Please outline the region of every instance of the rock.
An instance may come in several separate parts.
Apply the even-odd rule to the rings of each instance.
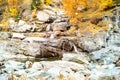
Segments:
[[[3,64],[1,67],[0,65],[0,69],[4,69],[5,67]],[[2,73],[1,71],[0,73]]]
[[[41,42],[48,41],[48,39],[47,38],[35,37],[26,37],[23,41],[31,43],[36,42]]]
[[[46,31],[46,29],[49,24],[36,24],[35,31],[37,32],[41,32]]]
[[[61,2],[61,0],[57,0],[56,2],[56,0],[52,0],[53,3],[57,4]]]
[[[62,59],[62,50],[58,48],[52,47],[48,45],[49,46],[45,46],[48,44],[43,44],[41,43],[35,39],[35,41],[29,41],[31,42],[27,41],[23,40],[24,41],[18,41],[12,40],[8,43],[10,44],[7,44],[7,46],[6,51],[12,54],[21,54],[27,56],[31,56],[35,58],[45,58],[56,57],[60,59],[61,57]],[[41,39],[40,41],[42,41]]]
[[[49,23],[46,28],[46,31],[50,31],[51,29],[51,25]]]
[[[28,9],[26,10],[22,13],[22,16],[27,19],[31,19],[31,15],[32,11]]]
[[[120,20],[118,23],[118,27],[120,28]]]
[[[10,60],[6,62],[5,65],[6,68],[3,70],[7,71],[5,72],[8,73],[8,74],[13,72],[14,70],[18,71],[19,70],[24,69],[24,63],[14,61]]]
[[[31,43],[24,41],[23,41],[19,42],[21,41],[17,42],[11,41],[7,46],[7,47],[6,51],[11,52],[13,54],[21,54],[34,56],[38,54],[40,54],[39,48],[40,50],[40,45],[37,43]]]
[[[0,39],[6,40],[11,38],[12,37],[12,33],[8,32],[0,32]]]
[[[78,46],[83,50],[89,52],[95,51],[101,49],[101,48],[106,46],[106,42],[107,34],[106,32],[100,32],[94,35],[86,34],[83,36],[79,36],[78,34]]]
[[[105,80],[103,79],[107,80],[111,80],[116,79],[114,80],[119,80],[118,77],[120,73],[120,72],[119,68],[115,67],[116,66],[109,68],[107,68],[111,65],[105,65],[101,66],[96,64],[90,64],[94,67],[91,67],[89,79],[92,80]],[[102,67],[105,66],[107,67]],[[116,71],[117,71],[117,72],[116,73]],[[113,79],[113,77],[114,77],[114,78]]]
[[[76,63],[65,61],[59,61],[47,62],[43,61],[41,62],[36,62],[34,63],[32,68],[39,70],[41,70],[45,71],[44,74],[44,75],[48,75],[50,79],[51,78],[58,78],[56,79],[60,78],[60,77],[57,76],[64,76],[62,77],[61,78],[64,79],[62,78],[70,79],[68,78],[72,76],[76,79],[75,80],[79,80],[80,79],[83,80],[85,79],[82,79],[82,76],[83,74],[82,75],[83,67],[85,71],[87,69],[81,65],[80,65]],[[85,73],[83,71],[84,75]],[[78,79],[78,76],[80,78]]]
[[[8,25],[11,30],[15,28],[14,27],[17,25],[17,21],[16,23],[14,18],[11,18],[9,19],[8,20],[9,25]]]
[[[53,15],[53,18],[56,14],[56,12],[52,10],[46,9],[42,11],[44,11],[45,12],[50,15],[51,15],[51,18]]]
[[[34,25],[30,25],[25,22],[26,21],[20,20],[19,20],[18,24],[12,28],[12,31],[19,32],[30,32],[34,31],[35,26]]]
[[[53,22],[56,23],[65,22],[69,22],[69,18],[65,17],[66,18],[60,18],[62,17],[58,18]]]
[[[65,53],[67,54],[63,54],[63,56],[62,60],[65,61],[69,61],[81,64],[89,64],[89,61],[88,63],[89,59],[87,58],[88,57],[84,55],[84,52],[83,55],[70,53]]]
[[[26,61],[28,59],[34,59],[34,57],[26,56],[22,54],[16,54],[18,55],[11,53],[9,53],[5,51],[3,51],[5,52],[1,51],[0,56],[0,61],[11,60],[24,61]]]
[[[0,66],[3,66],[5,64],[2,62],[0,62]]]
[[[9,75],[5,73],[6,74],[0,74],[0,79],[3,80],[7,80],[9,76]]]
[[[32,62],[30,61],[26,61],[25,66],[25,68],[31,68],[32,66]]]
[[[37,15],[38,20],[45,22],[47,22],[48,21],[50,17],[49,14],[48,14],[43,11],[39,11],[38,10]]]
[[[6,68],[5,67],[5,66],[3,62],[0,62],[0,69]],[[1,71],[0,73],[2,73]]]
[[[43,66],[42,64],[38,62],[34,62],[32,66],[32,68],[38,70],[42,70],[44,68],[44,64]]]
[[[61,70],[63,70],[59,67],[52,67],[54,68],[50,68],[47,72],[50,76],[51,74],[51,77],[57,77],[60,73]]]
[[[42,62],[35,62],[32,67],[32,68],[37,69],[43,69],[48,70],[53,67],[61,67],[63,64],[63,67],[67,68],[69,66],[72,70],[72,68],[79,71],[80,70],[82,70],[86,68],[82,65],[77,63],[66,61],[51,61],[53,62],[46,61],[48,62],[44,61],[40,61]],[[57,65],[56,66],[56,64],[57,64]],[[66,64],[66,65],[65,66],[65,64]]]
[[[116,20],[116,16],[112,16],[111,19],[111,21],[115,22]]]
[[[58,11],[57,9],[57,15],[61,17],[65,17],[65,11],[63,9],[59,9]]]
[[[112,46],[114,47],[109,47],[101,49],[102,50],[95,51],[91,53],[90,54],[90,60],[92,61],[96,61],[100,64],[104,65],[113,64],[119,59],[120,54],[119,51],[120,53],[120,48],[118,47]]]
[[[118,33],[110,33],[109,37],[107,38],[109,38],[108,41],[108,46],[118,46],[119,48],[120,44],[120,41],[119,43],[120,38],[120,34]],[[118,28],[118,30],[119,30],[119,29]]]
[[[103,75],[100,76],[99,78],[99,80],[119,80],[120,78],[118,78],[119,75],[120,74],[120,70],[116,68],[114,68],[110,70],[107,70],[105,72],[103,72]],[[117,73],[115,73],[115,71],[117,71]],[[118,70],[118,71],[117,70]],[[114,72],[113,71],[114,71]],[[109,73],[108,72],[109,72]]]
[[[15,44],[15,43],[19,43],[18,41],[13,41],[12,39],[10,42],[9,41],[0,41],[0,61],[9,60],[9,59],[14,59],[14,60],[24,60],[28,58],[33,58],[29,56],[26,56],[22,54],[18,54],[18,52],[22,52],[22,51],[18,51],[18,49],[17,49],[18,45]],[[13,41],[12,45],[11,45],[11,41]],[[9,46],[8,46],[9,43]],[[14,45],[14,48],[13,45]],[[14,43],[14,44],[13,44]],[[8,51],[7,51],[8,50]],[[14,54],[13,54],[14,53]]]
[[[45,10],[50,10],[54,12],[56,11],[55,7],[54,9],[53,6],[47,5],[43,5],[43,7],[41,7]]]
[[[74,37],[68,37],[64,36],[60,36],[61,34],[66,32],[67,29],[71,27],[69,24],[69,19],[63,15],[65,11],[61,10],[55,11],[57,9],[55,9],[50,6],[43,6],[45,10],[39,12],[43,15],[41,15],[37,14],[41,20],[39,20],[39,22],[35,21],[35,25],[32,25],[33,22],[29,24],[21,19],[17,24],[13,18],[9,19],[10,27],[13,31],[19,32],[17,33],[9,33],[13,36],[8,36],[9,34],[6,35],[6,31],[3,35],[1,31],[0,34],[0,39],[1,37],[0,46],[0,79],[5,80],[9,79],[22,80],[76,80],[120,80],[120,59],[120,30],[118,26],[119,26],[120,19],[115,15],[112,17],[108,17],[110,16],[106,17],[111,19],[106,19],[113,21],[108,26],[110,31],[106,32],[102,30],[94,34],[91,33],[87,31],[86,32],[82,34],[78,34],[76,39],[76,37],[77,36],[73,34]],[[91,20],[91,24],[96,24],[100,22],[97,18]],[[23,17],[30,17],[29,11],[24,11],[23,15],[25,16]],[[76,25],[75,28],[71,29],[72,31],[77,30]],[[59,0],[53,0],[57,2],[54,3],[59,3]],[[51,59],[54,60],[53,57],[55,57],[55,61],[50,61]],[[31,33],[34,31],[37,31],[37,33]],[[57,56],[57,59],[61,59],[62,57],[62,60],[57,60],[56,59]],[[66,53],[67,50],[70,53]],[[86,55],[86,52],[90,53]],[[42,22],[45,24],[39,23],[40,22]],[[25,32],[23,33],[18,33],[20,32]],[[32,32],[30,33],[25,33],[27,32]],[[81,53],[80,51],[79,49],[81,49]],[[83,20],[86,21],[87,19]],[[77,31],[74,32],[78,33]],[[82,8],[78,9],[79,10]]]
[[[118,66],[119,68],[120,64],[120,60],[119,58],[117,62],[116,60],[116,66]]]
[[[79,80],[79,79],[83,80],[85,79],[84,75],[87,74],[82,71],[87,69],[83,66],[79,64],[71,62],[65,61],[58,61],[48,62],[50,61],[46,62],[44,61],[38,62],[34,62],[32,67],[28,69],[24,69],[22,68],[23,66],[20,62],[12,61],[8,61],[4,63],[8,64],[7,65],[5,69],[2,71],[7,71],[7,73],[8,75],[9,73],[9,78],[16,79],[25,79],[29,80],[34,79],[36,80],[41,79],[43,80],[43,78],[46,79],[51,79],[51,80],[56,78],[57,79],[72,79]],[[8,69],[9,68],[10,68],[10,72],[8,73]],[[15,64],[16,65],[12,65],[11,62]],[[16,68],[16,67],[18,67],[17,71]],[[1,74],[0,77],[1,79]],[[15,74],[12,74],[13,73]],[[8,79],[8,76],[7,77]]]
[[[91,18],[90,22],[93,24],[97,25],[100,20],[100,19],[96,17],[92,17],[94,18]]]
[[[68,23],[66,22],[59,22],[61,23],[56,23],[52,24],[55,26],[52,27],[53,31],[63,31],[67,30]]]
[[[13,33],[13,34],[12,38],[19,39],[23,39],[27,36],[22,35],[24,34],[17,33]]]
[[[18,11],[21,11],[27,9],[31,9],[32,0],[27,0],[23,1],[20,1],[20,5],[19,8],[20,10]],[[23,10],[21,10],[21,9],[22,9]]]
[[[2,29],[2,24],[0,24],[0,32]]]
[[[101,78],[98,80],[117,80],[112,76],[107,76],[103,77],[99,77]]]
[[[61,48],[61,49],[68,52],[73,51],[73,44],[70,40],[66,39],[61,39],[60,43],[61,42],[60,44]]]
[[[26,77],[23,75],[22,74],[19,78],[19,80],[26,80]]]
[[[51,34],[49,38],[51,39],[55,39],[55,38],[57,34],[53,34],[55,33]]]

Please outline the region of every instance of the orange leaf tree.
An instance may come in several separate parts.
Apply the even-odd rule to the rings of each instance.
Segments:
[[[78,21],[79,20],[82,18],[84,18],[88,16],[90,14],[91,15],[95,12],[103,11],[104,10],[113,6],[114,3],[113,0],[62,0],[63,6],[64,10],[65,8],[66,14],[69,18],[70,16],[71,22],[71,23],[76,24]]]

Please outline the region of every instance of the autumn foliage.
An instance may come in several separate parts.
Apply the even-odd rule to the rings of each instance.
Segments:
[[[114,3],[113,0],[62,0],[63,2],[63,8],[65,9],[66,13],[67,16],[71,18],[71,23],[77,23],[78,20],[85,17],[92,15],[93,13],[102,11],[113,6]]]
[[[102,16],[102,15],[106,15],[103,13],[114,6],[114,1],[112,0],[62,0],[64,11],[65,9],[66,15],[70,18],[70,22],[75,25],[78,25],[81,29],[83,26],[83,30],[85,27],[89,27],[87,26],[91,27],[91,29],[96,26]]]
[[[8,17],[14,17],[18,16],[19,12],[21,12],[19,8],[28,9],[29,6],[29,9],[33,10],[34,9],[41,9],[43,5],[47,5],[52,4],[52,1],[50,0],[0,0],[0,3],[2,3],[2,2],[7,4],[5,5],[4,5],[6,9],[5,8],[5,13],[8,13],[6,14],[10,16]],[[5,14],[5,16],[6,16],[6,15]]]
[[[3,13],[3,20],[0,22],[2,23],[4,28],[6,28],[6,24],[8,19],[12,17],[13,19],[14,17],[16,21],[17,20],[21,17],[21,13],[25,10],[28,9],[32,11],[33,11],[31,15],[35,14],[33,15],[35,15],[36,11],[42,9],[43,4],[44,5],[48,5],[52,4],[52,1],[50,0],[0,0],[1,5],[3,3],[5,4],[1,6],[4,6],[5,10]]]

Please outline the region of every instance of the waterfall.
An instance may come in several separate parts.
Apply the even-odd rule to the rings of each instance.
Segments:
[[[51,27],[51,25],[49,23],[46,28],[46,31],[50,31]]]
[[[74,43],[72,43],[74,50],[78,55],[79,56],[83,56],[83,53],[79,52],[77,49],[77,48]]]
[[[55,34],[54,33],[50,35],[50,39],[54,39],[55,38]]]
[[[118,27],[119,19],[119,11],[116,12],[116,18],[115,16],[116,19],[115,26],[118,30],[119,26]]]

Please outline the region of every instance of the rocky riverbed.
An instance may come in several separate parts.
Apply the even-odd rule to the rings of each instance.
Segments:
[[[27,19],[30,21],[28,21],[22,20],[22,19],[17,22],[12,18],[11,17],[8,21],[9,25],[8,27],[8,31],[2,31],[2,26],[0,26],[1,31],[0,34],[0,80],[120,80],[120,16],[117,15],[120,14],[120,8],[113,9],[111,13],[114,15],[110,16],[106,16],[102,17],[102,21],[111,21],[107,25],[109,29],[108,31],[102,30],[94,34],[87,32],[80,34],[79,31],[76,26],[72,26],[69,21],[69,18],[64,15],[64,11],[62,9],[58,10],[55,9],[49,6],[44,6],[42,11],[37,11],[36,19],[31,18],[30,13],[32,13],[28,10],[25,10],[22,15]]]

